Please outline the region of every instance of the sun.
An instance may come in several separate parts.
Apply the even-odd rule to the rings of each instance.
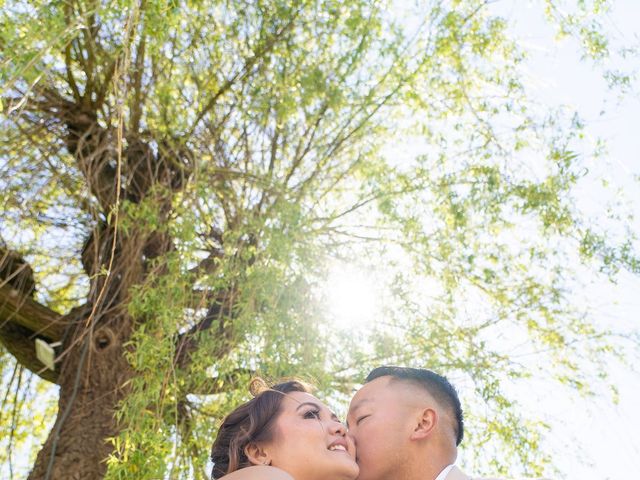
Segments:
[[[365,327],[370,325],[374,322],[379,306],[371,273],[351,265],[339,264],[330,269],[325,288],[325,292],[328,303],[328,313],[337,326],[350,328],[355,327]]]

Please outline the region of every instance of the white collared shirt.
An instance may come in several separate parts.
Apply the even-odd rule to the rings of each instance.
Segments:
[[[446,477],[451,470],[454,466],[455,465],[451,464],[444,468],[440,473],[435,479],[436,480],[445,480]]]

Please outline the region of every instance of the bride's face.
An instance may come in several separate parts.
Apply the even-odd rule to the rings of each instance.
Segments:
[[[359,470],[355,460],[355,447],[352,440],[346,436],[346,428],[326,406],[312,395],[301,392],[292,392],[287,394],[283,400],[278,418],[275,423],[273,439],[261,446],[268,455],[272,465],[286,471],[297,480],[333,479],[338,480],[352,480],[356,478]]]

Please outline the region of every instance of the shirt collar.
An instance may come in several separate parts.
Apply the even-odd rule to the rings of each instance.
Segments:
[[[436,480],[445,480],[449,472],[450,472],[454,465],[452,464],[444,468],[440,473],[435,479]]]

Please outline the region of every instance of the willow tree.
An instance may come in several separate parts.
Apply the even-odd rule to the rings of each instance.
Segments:
[[[0,457],[13,477],[13,462],[33,453],[32,479],[93,478],[201,478],[217,421],[244,394],[248,378],[256,372],[273,377],[295,373],[314,377],[326,395],[347,394],[369,365],[390,362],[429,366],[471,383],[467,393],[485,401],[483,409],[470,410],[472,443],[502,442],[516,454],[508,463],[515,471],[540,472],[548,458],[537,447],[538,427],[522,420],[502,392],[503,382],[530,374],[491,341],[497,331],[523,332],[532,350],[546,352],[550,377],[584,388],[581,358],[604,361],[603,334],[567,300],[572,277],[566,265],[582,261],[591,270],[637,268],[629,242],[612,242],[574,207],[572,188],[583,177],[581,159],[573,153],[582,125],[559,112],[542,110],[531,104],[518,67],[526,54],[508,35],[506,21],[490,13],[485,1],[389,3],[360,0],[332,0],[232,2],[98,1],[35,2],[5,0],[1,35],[4,115],[1,131],[0,361],[3,388]],[[329,258],[355,258],[385,271],[384,320],[349,335],[325,322],[321,285]],[[564,32],[577,35],[591,58],[607,54],[594,14],[606,6],[579,2],[571,17],[558,17],[554,2],[547,2],[546,13]],[[45,367],[35,353],[36,339],[55,349],[54,369]],[[417,155],[395,156],[394,145],[428,145]],[[57,408],[41,404],[57,394]]]

